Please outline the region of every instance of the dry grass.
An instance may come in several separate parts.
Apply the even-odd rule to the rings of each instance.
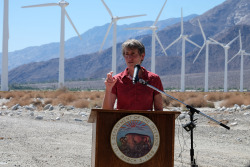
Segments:
[[[104,92],[98,91],[78,91],[74,92],[66,89],[62,89],[54,91],[20,91],[0,92],[0,98],[10,99],[11,100],[4,105],[11,107],[16,104],[23,106],[32,104],[41,110],[46,104],[59,105],[57,104],[70,105],[80,108],[101,108],[104,96]],[[221,106],[231,107],[235,104],[242,105],[242,104],[246,105],[250,105],[250,93],[246,92],[245,93],[239,92],[230,92],[226,93],[222,92],[207,92],[209,93],[201,92],[166,92],[166,93],[183,102],[194,107],[209,107],[214,108],[214,102],[218,101],[222,101]],[[164,107],[185,107],[177,101],[163,95],[163,103]]]
[[[239,106],[244,105],[249,105],[250,103],[250,93],[236,93],[235,95],[231,96],[230,96],[221,103],[221,106],[230,107],[234,106],[234,104],[238,104]]]
[[[59,89],[61,90],[51,91],[16,91],[4,92],[0,92],[0,96],[1,98],[10,99],[10,101],[5,104],[6,106],[11,107],[17,104],[24,106],[32,104],[38,108],[40,110],[47,104],[57,105],[59,104],[68,105],[72,105],[78,108],[88,108],[101,107],[102,105],[102,101],[104,96],[104,92],[98,92],[100,91],[92,92],[87,91],[81,92],[82,91],[77,92],[69,91],[66,89]]]
[[[186,104],[190,105],[194,107],[207,107],[214,108],[214,103],[212,102],[222,101],[221,106],[229,107],[233,107],[235,103],[236,104],[240,105],[244,104],[245,105],[250,105],[250,93],[246,92],[247,93],[239,92],[165,92],[168,94],[179,100],[184,102]],[[176,101],[168,97],[163,96],[163,99],[164,107],[169,106],[178,107],[183,106],[183,105]]]

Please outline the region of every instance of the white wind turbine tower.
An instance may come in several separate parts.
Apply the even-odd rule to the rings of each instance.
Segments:
[[[242,49],[242,46],[241,33],[239,29],[239,35],[240,45],[240,49],[238,53],[231,58],[228,62],[228,63],[232,61],[236,56],[240,55],[241,56],[241,60],[240,75],[240,92],[243,92],[243,71],[244,67],[243,69],[244,63],[244,55],[250,56],[250,53],[246,53],[245,50]]]
[[[124,17],[113,16],[112,12],[111,11],[108,7],[104,1],[105,0],[101,0],[108,12],[111,17],[111,23],[109,25],[108,29],[106,33],[103,41],[99,52],[101,52],[104,44],[105,44],[106,39],[108,35],[112,25],[113,23],[113,38],[112,55],[112,69],[114,76],[116,73],[116,31],[117,21],[121,19],[133,18],[134,17],[146,16],[145,14],[143,15],[124,16]]]
[[[64,52],[65,34],[65,14],[67,18],[76,32],[80,39],[81,39],[81,37],[79,33],[74,25],[67,12],[65,9],[69,4],[69,3],[63,0],[59,1],[61,2],[55,3],[51,3],[35,5],[27,6],[23,6],[22,8],[39,7],[56,6],[62,7],[61,8],[61,23],[60,40],[60,50],[59,67],[59,82],[58,87],[60,88],[64,86]]]
[[[183,18],[183,12],[181,8],[181,33],[179,37],[168,46],[164,49],[166,50],[172,46],[172,45],[176,43],[180,40],[182,39],[182,54],[181,71],[181,92],[184,92],[185,90],[185,42],[187,41],[192,44],[200,48],[201,48],[201,47],[189,39],[188,40],[188,35],[184,35]]]
[[[157,17],[153,25],[149,27],[145,27],[129,28],[126,29],[130,29],[146,29],[144,30],[148,29],[152,30],[152,43],[151,48],[152,46],[151,53],[151,72],[155,73],[155,39],[157,39],[157,40],[166,56],[167,56],[167,53],[166,53],[164,48],[156,32],[157,28],[156,24],[157,24],[159,18],[164,8],[167,1],[168,0],[166,0],[163,6],[162,7],[162,8]]]
[[[230,49],[230,45],[240,36],[235,37],[232,41],[231,41],[227,44],[223,44],[211,38],[208,38],[217,44],[223,47],[225,51],[225,65],[224,69],[225,67],[224,72],[224,92],[227,92],[228,90],[227,86],[227,82],[228,76],[227,78],[228,68],[228,50]]]
[[[205,83],[204,92],[208,92],[208,80],[209,64],[209,46],[210,44],[214,44],[216,43],[209,41],[211,40],[207,40],[206,36],[201,25],[200,21],[198,19],[199,26],[201,30],[204,41],[204,42],[200,50],[194,60],[193,63],[196,61],[199,56],[201,52],[204,48],[206,45],[206,49],[205,64]]]
[[[8,22],[9,17],[8,16],[9,2],[8,0],[4,0],[4,8],[3,25],[3,34],[2,51],[2,65],[1,82],[1,90],[4,91],[8,91],[8,48],[9,30],[9,20]]]

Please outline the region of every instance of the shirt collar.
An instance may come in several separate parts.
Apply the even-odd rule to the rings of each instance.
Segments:
[[[148,74],[147,76],[148,71],[143,67],[141,65],[142,75],[142,79],[147,80],[148,80]],[[121,73],[121,77],[123,78],[129,75],[128,72],[128,68],[127,68]]]

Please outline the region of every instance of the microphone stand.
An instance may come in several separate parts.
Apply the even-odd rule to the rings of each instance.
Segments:
[[[205,117],[211,120],[221,126],[229,130],[231,128],[224,124],[214,119],[198,110],[189,105],[188,105],[181,101],[162,91],[149,84],[144,80],[143,79],[139,79],[135,81],[138,82],[151,88],[157,91],[162,94],[166,95],[166,96],[179,102],[183,104],[189,109],[190,120],[191,121],[183,126],[183,127],[186,131],[190,131],[191,143],[190,155],[191,157],[191,167],[199,167],[196,164],[194,157],[193,139],[193,130],[195,127],[196,126],[194,121],[195,121],[193,117],[195,113],[200,114]]]

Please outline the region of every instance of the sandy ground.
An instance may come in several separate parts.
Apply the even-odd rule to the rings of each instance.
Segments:
[[[86,167],[91,166],[91,155],[92,125],[86,122],[91,109],[86,109],[60,110],[56,108],[51,111],[31,111],[23,109],[19,109],[14,111],[2,108],[0,111],[0,167],[52,167]],[[232,129],[228,130],[214,123],[200,114],[195,114],[195,118],[197,118],[196,127],[194,131],[194,145],[196,164],[200,167],[245,167],[250,165],[250,110],[230,112],[204,108],[199,110],[219,121],[221,120],[228,121],[227,125]],[[188,115],[183,119],[176,118],[175,155],[175,166],[182,167],[190,166],[190,133],[185,131],[181,126],[189,121]],[[36,119],[37,116],[42,116],[44,119]]]

